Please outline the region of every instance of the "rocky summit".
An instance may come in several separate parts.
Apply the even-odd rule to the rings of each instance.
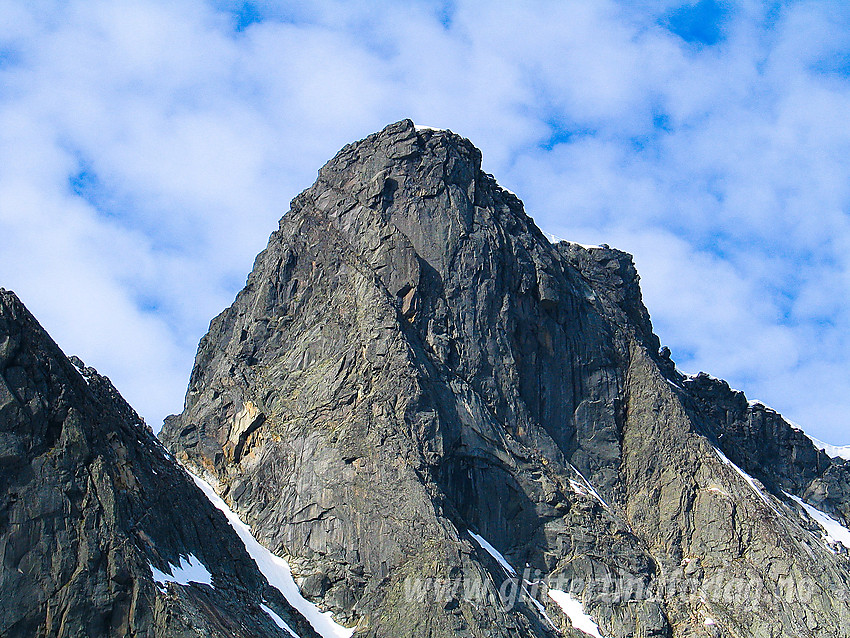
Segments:
[[[342,149],[291,204],[232,306],[216,317],[200,343],[182,414],[167,418],[158,442],[105,378],[67,360],[10,292],[0,297],[0,543],[4,558],[0,594],[0,636],[347,636],[366,637],[827,638],[850,636],[850,463],[831,457],[779,414],[709,375],[683,376],[653,331],[631,256],[615,249],[550,241],[526,214],[521,201],[481,169],[481,152],[451,131],[419,128],[407,119]]]

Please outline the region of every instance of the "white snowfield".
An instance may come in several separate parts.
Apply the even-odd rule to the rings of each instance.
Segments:
[[[797,496],[784,492],[787,497],[796,503],[821,527],[823,540],[828,550],[834,553],[833,545],[840,544],[850,551],[850,530],[839,522],[827,514],[810,505]],[[758,486],[753,478],[729,459],[719,450],[719,449],[714,448],[719,458],[726,464],[730,466],[749,484],[752,489],[775,513],[780,514],[769,498]],[[850,446],[833,446],[822,442],[809,435],[805,435],[814,443],[817,448],[825,451],[830,457],[850,460]]]
[[[483,549],[493,557],[502,567],[508,574],[513,575],[517,574],[516,570],[512,567],[501,553],[493,547],[490,543],[480,536],[471,531],[467,531],[470,535],[479,545]]]
[[[570,621],[573,627],[595,638],[604,638],[601,634],[598,626],[585,611],[582,603],[566,592],[549,588],[548,595],[553,601],[558,604]],[[482,537],[468,530],[471,537],[500,564],[509,575],[517,575],[516,570],[512,567],[501,553]],[[544,606],[538,601],[523,588],[544,618],[553,628],[557,629],[545,610]],[[532,585],[527,580],[524,585]]]
[[[169,571],[172,573],[164,573],[152,565],[149,565],[153,576],[154,581],[163,586],[167,582],[171,582],[183,585],[187,585],[191,582],[202,584],[212,585],[212,576],[201,561],[191,554],[186,557],[181,556],[178,565],[169,564]]]
[[[548,593],[551,598],[556,602],[570,619],[573,627],[578,630],[595,638],[604,638],[601,634],[598,626],[588,614],[584,610],[582,602],[573,597],[570,593],[558,590],[550,589]]]
[[[805,511],[822,529],[823,540],[827,544],[827,548],[834,552],[830,546],[839,543],[850,550],[850,530],[832,517],[810,505],[797,496],[785,492],[786,496],[802,507]]]
[[[565,242],[571,244],[577,245],[588,250],[602,248],[598,245],[589,245],[571,241],[564,239],[546,231],[542,231],[544,235],[551,243],[556,244],[561,242]]]
[[[818,449],[823,450],[826,454],[832,458],[840,458],[844,460],[850,460],[850,446],[837,446],[825,443],[807,434],[808,437]]]
[[[733,468],[749,485],[758,497],[777,514],[781,516],[780,512],[776,508],[770,499],[760,488],[756,483],[754,478],[749,475],[742,469],[725,456],[719,449],[715,447],[714,450],[723,463]]]
[[[569,463],[569,466],[581,480],[581,484],[573,480],[569,480],[570,485],[574,492],[586,496],[590,496],[597,500],[604,508],[610,511],[613,511],[609,505],[601,496],[595,488],[576,467]]]
[[[483,549],[488,553],[496,560],[509,576],[517,577],[517,572],[509,563],[501,553],[482,537],[469,530],[467,530],[470,535],[479,545]],[[529,593],[526,586],[531,585],[529,581],[520,582],[522,589],[535,606],[541,615],[553,629],[557,629],[551,619],[546,612],[545,607]]]
[[[284,620],[265,604],[260,604],[260,606],[265,613],[270,616],[277,626],[283,629],[287,632],[294,638],[300,638],[289,626]]]
[[[83,368],[78,365],[72,361],[72,364],[84,381],[87,385],[89,385],[89,381],[88,379],[83,372],[84,372]]]
[[[312,603],[303,598],[292,576],[290,568],[285,560],[275,555],[258,542],[253,536],[250,530],[227,505],[207,482],[187,470],[196,484],[213,505],[224,513],[228,521],[244,544],[246,549],[270,584],[281,592],[290,604],[303,615],[323,638],[350,638],[354,630],[340,625],[334,621],[330,612],[322,612]],[[296,636],[270,609],[263,608],[278,625]]]

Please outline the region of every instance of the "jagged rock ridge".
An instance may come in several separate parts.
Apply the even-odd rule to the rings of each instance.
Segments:
[[[294,199],[233,305],[215,319],[200,344],[182,414],[167,419],[161,437],[180,460],[210,478],[268,548],[289,558],[306,595],[338,614],[364,636],[513,636],[582,635],[543,586],[508,609],[498,601],[505,570],[469,533],[490,541],[509,563],[568,587],[607,636],[847,636],[849,615],[847,551],[822,542],[820,528],[791,496],[803,499],[844,524],[849,520],[848,467],[839,459],[831,459],[777,414],[707,376],[681,376],[653,333],[630,256],[617,250],[549,242],[524,211],[521,202],[480,169],[481,154],[470,142],[447,131],[419,130],[404,120],[344,149],[320,171],[316,184]],[[411,596],[410,584],[426,582],[484,582],[478,597],[462,594]]]
[[[304,638],[317,636],[307,621],[265,579],[221,513],[211,505],[107,379],[76,359],[69,361],[13,293],[0,289],[0,557],[0,636],[6,638],[29,637],[226,637],[289,636],[260,605],[272,610]],[[176,568],[192,563],[198,568],[191,579],[206,571],[208,584],[166,582],[177,577]]]

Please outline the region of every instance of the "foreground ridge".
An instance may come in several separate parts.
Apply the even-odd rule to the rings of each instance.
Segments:
[[[13,293],[0,289],[0,553],[4,560],[0,576],[0,634],[5,638],[41,636],[76,638],[80,636],[199,637],[287,637],[268,611],[295,629],[301,638],[317,637],[310,624],[260,572],[225,519],[206,499],[107,379],[75,358],[69,361]]]
[[[615,249],[549,241],[526,214],[519,199],[481,170],[481,152],[453,132],[421,128],[406,119],[345,148],[320,171],[316,184],[295,198],[232,306],[214,319],[198,350],[183,413],[166,420],[161,439],[182,463],[217,479],[221,496],[271,552],[286,557],[304,594],[364,636],[579,636],[590,626],[603,636],[848,636],[848,553],[839,539],[850,514],[848,469],[842,459],[831,458],[778,414],[708,375],[683,376],[653,333],[631,256]]]

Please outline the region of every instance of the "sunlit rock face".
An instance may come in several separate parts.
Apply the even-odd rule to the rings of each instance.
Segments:
[[[404,120],[345,148],[320,171],[316,184],[294,199],[233,305],[215,319],[201,342],[182,414],[168,419],[162,437],[178,459],[219,479],[223,496],[271,550],[287,555],[306,594],[368,636],[539,636],[599,631],[602,636],[848,636],[848,580],[846,549],[785,493],[801,497],[840,524],[846,524],[848,471],[775,413],[707,375],[684,377],[654,335],[630,255],[610,248],[550,242],[525,213],[521,202],[480,169],[481,153],[468,141],[448,131],[421,129]],[[514,571],[519,595],[503,604]],[[434,593],[433,582],[464,584]]]
[[[207,480],[200,492],[103,376],[66,359],[11,293],[0,295],[0,546],[4,560],[0,584],[0,636],[248,636],[315,635],[397,636],[816,637],[850,636],[850,572],[848,566],[850,483],[845,460],[831,458],[779,415],[708,375],[683,376],[653,333],[630,255],[613,249],[549,241],[526,214],[520,201],[480,170],[481,154],[470,142],[448,131],[421,129],[404,120],[340,151],[320,172],[316,183],[294,200],[232,306],[215,318],[200,345],[182,414],[167,419],[161,437],[176,459]],[[310,607],[286,585],[269,585],[288,574],[287,560]],[[343,625],[319,621],[323,609]]]

